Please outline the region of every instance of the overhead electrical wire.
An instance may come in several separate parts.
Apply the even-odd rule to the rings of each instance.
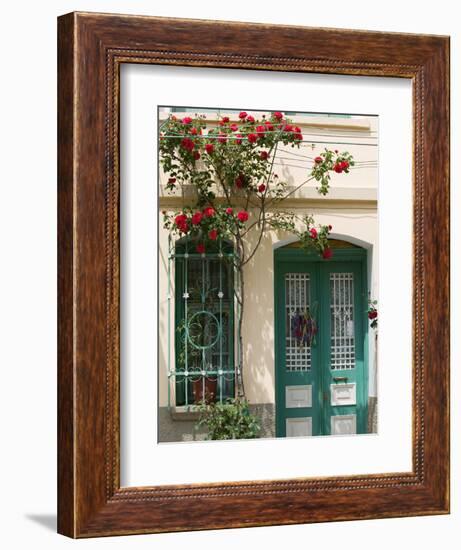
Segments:
[[[298,143],[322,144],[339,145],[367,146],[373,147],[377,147],[379,144],[361,143],[350,142],[330,141],[321,141],[317,140],[313,141],[304,139],[297,142]],[[223,137],[218,135],[214,136],[206,135],[208,136],[193,136],[194,140],[195,139],[217,140]],[[246,136],[244,135],[241,137],[226,135],[226,140],[240,140]],[[189,136],[167,135],[163,135],[162,138],[168,138],[191,137]]]

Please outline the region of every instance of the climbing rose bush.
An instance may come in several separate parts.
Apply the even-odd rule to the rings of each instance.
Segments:
[[[172,194],[185,186],[191,186],[196,192],[195,204],[186,207],[172,215],[164,212],[164,225],[172,234],[192,236],[202,254],[206,250],[207,242],[223,238],[238,240],[257,225],[259,229],[273,228],[286,230],[297,235],[303,246],[316,250],[325,259],[331,258],[332,252],[328,245],[329,225],[316,225],[311,216],[295,216],[280,209],[286,196],[291,194],[287,183],[274,172],[274,160],[279,144],[298,148],[303,138],[301,129],[282,113],[277,111],[268,116],[254,117],[243,111],[238,114],[238,122],[231,121],[228,116],[222,116],[216,126],[209,129],[204,115],[179,119],[172,114],[161,128],[160,141],[160,156],[163,169],[169,176],[166,186]],[[326,149],[315,158],[306,180],[319,182],[318,192],[324,196],[328,193],[331,173],[349,173],[350,167],[354,165],[353,156],[346,152],[331,151]],[[224,204],[216,202],[217,196],[224,197]],[[255,213],[251,222],[249,210]]]

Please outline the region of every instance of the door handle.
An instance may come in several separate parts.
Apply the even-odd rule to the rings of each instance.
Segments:
[[[336,383],[342,382],[347,383],[348,379],[348,377],[347,376],[343,376],[341,377],[333,377],[333,381]]]

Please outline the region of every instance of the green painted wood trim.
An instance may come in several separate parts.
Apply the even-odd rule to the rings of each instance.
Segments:
[[[351,249],[347,248],[343,249],[335,249],[331,260],[324,260],[318,253],[311,251],[307,251],[303,249],[287,248],[282,247],[274,250],[274,262],[287,261],[300,261],[301,257],[305,261],[324,264],[328,261],[330,262],[343,261],[350,261],[356,259],[367,259],[367,253],[366,249],[360,248],[355,248]]]
[[[283,338],[284,330],[284,313],[282,307],[282,293],[278,291],[280,285],[280,281],[283,276],[280,263],[274,262],[274,342],[275,346],[274,355],[274,369],[275,391],[275,397],[276,437],[286,437],[286,426],[284,421],[285,417],[282,414],[280,404],[284,402],[284,398],[281,394],[284,390],[284,385],[281,379],[281,369],[277,367],[283,359],[283,349],[280,344],[279,340]]]
[[[290,272],[309,273],[310,277],[310,292],[311,298],[318,295],[316,271],[313,264],[305,264],[302,268],[297,260],[288,262],[274,262],[274,314],[275,346],[274,355],[275,359],[274,368],[276,403],[276,437],[286,437],[286,418],[294,418],[307,415],[312,417],[313,435],[321,435],[319,411],[320,411],[320,395],[313,390],[319,387],[318,370],[313,368],[309,371],[289,372],[285,369],[286,360],[285,349],[285,301],[284,296],[285,274]],[[285,409],[285,389],[286,385],[311,385],[313,389],[312,396],[312,407],[297,409]],[[311,362],[314,366],[318,359],[318,343],[311,348]]]
[[[365,354],[366,340],[364,336],[364,329],[363,320],[365,316],[364,299],[364,291],[362,274],[363,272],[361,260],[352,259],[351,261],[331,262],[319,266],[319,272],[321,276],[321,284],[320,291],[323,296],[328,296],[330,283],[329,274],[336,272],[340,273],[351,272],[354,278],[354,308],[355,314],[354,327],[356,352],[354,369],[322,369],[322,390],[330,396],[329,385],[334,382],[334,376],[347,376],[349,383],[356,383],[356,405],[344,406],[332,406],[329,400],[324,403],[324,410],[323,435],[331,435],[331,416],[356,413],[357,433],[366,433],[367,400],[364,400],[365,384],[365,374],[367,367],[365,360]],[[321,318],[321,325],[318,331],[328,336],[324,338],[322,351],[324,360],[330,363],[330,355],[329,336],[331,332],[331,321],[328,300],[323,300],[323,314]],[[357,344],[362,341],[362,345]]]
[[[317,421],[313,413],[313,435],[326,435],[331,433],[331,414],[356,414],[357,433],[367,433],[368,419],[368,395],[369,373],[367,303],[368,294],[367,273],[367,251],[363,249],[336,249],[332,260],[327,261],[315,254],[299,249],[282,248],[274,250],[274,351],[275,359],[274,370],[276,406],[276,437],[286,437],[286,426],[287,410],[281,406],[285,401],[286,371],[281,366],[285,361],[285,317],[283,291],[284,283],[284,274],[291,271],[298,272],[311,272],[311,293],[319,292],[328,297],[329,291],[329,277],[324,275],[333,267],[335,271],[354,272],[354,304],[356,315],[354,330],[357,342],[364,342],[356,351],[356,367],[352,371],[340,370],[336,372],[324,369],[312,369],[310,376],[305,376],[303,383],[311,383],[319,389],[313,397],[313,409],[323,401],[323,392],[329,392],[329,386],[334,374],[348,375],[351,382],[361,379],[361,389],[357,388],[356,405],[348,406],[334,407],[328,402],[326,413]],[[312,364],[315,365],[315,352],[328,357],[330,350],[329,328],[330,318],[328,300],[322,300],[321,306],[319,331],[317,337],[317,350],[313,349]],[[290,409],[289,416],[293,417],[307,415],[307,409]]]

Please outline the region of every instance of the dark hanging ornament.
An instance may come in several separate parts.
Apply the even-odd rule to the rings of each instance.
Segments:
[[[304,347],[311,347],[315,342],[315,336],[317,333],[317,328],[315,320],[312,316],[308,307],[307,311],[301,312],[298,309],[292,317],[291,328],[292,337],[296,340],[298,345]]]

